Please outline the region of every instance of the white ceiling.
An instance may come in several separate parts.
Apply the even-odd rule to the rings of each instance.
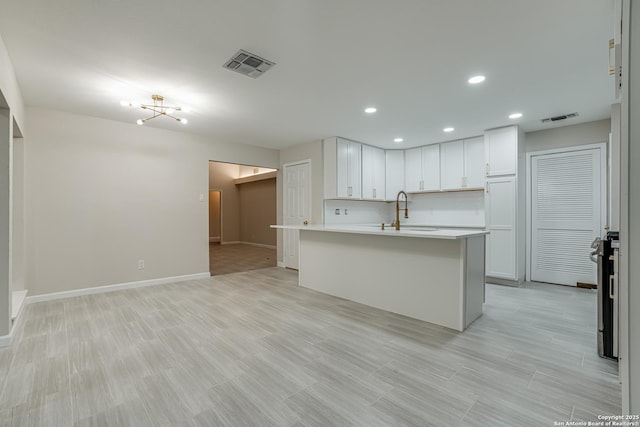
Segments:
[[[607,43],[613,32],[613,0],[189,0],[1,0],[0,5],[0,31],[12,59],[26,104],[132,123],[145,115],[119,106],[120,99],[150,102],[151,93],[161,93],[168,103],[192,107],[187,126],[160,117],[145,125],[195,133],[232,142],[278,148],[337,135],[388,148],[402,148],[481,134],[483,129],[517,123],[528,131],[607,118],[613,98],[613,82],[607,71]],[[240,48],[277,62],[276,66],[255,80],[221,67]],[[578,111],[580,117],[551,125],[540,123],[541,118]],[[486,83],[471,87],[466,80],[478,72],[487,76]],[[362,111],[367,106],[377,106],[378,112],[370,117]],[[514,122],[506,117],[516,110],[525,116]],[[441,131],[446,125],[456,127],[449,135]],[[391,140],[400,135],[406,142],[397,145]]]

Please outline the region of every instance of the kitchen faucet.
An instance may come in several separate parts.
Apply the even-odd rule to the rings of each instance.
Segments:
[[[395,230],[400,230],[400,221],[399,217],[400,205],[400,196],[404,194],[405,201],[404,218],[409,218],[408,215],[408,199],[407,195],[404,191],[400,190],[397,196],[396,203],[396,216],[394,226],[395,224]]]

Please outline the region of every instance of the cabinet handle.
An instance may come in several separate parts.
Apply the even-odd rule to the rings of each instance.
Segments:
[[[488,182],[485,182],[485,191],[488,195],[489,191],[489,186]]]
[[[617,280],[616,274],[614,274],[609,276],[609,298],[613,300],[615,297],[614,289],[616,278]]]
[[[375,200],[376,196],[376,190],[374,187],[372,190],[372,198],[374,198]]]
[[[349,186],[347,188],[347,195],[348,197],[352,197],[352,188],[353,187]]]
[[[615,73],[615,40],[610,38],[609,42],[608,63],[608,69],[609,75],[614,75]],[[612,64],[612,60],[611,62],[612,56],[612,49],[613,51],[613,56],[614,60],[613,63],[613,67]]]
[[[485,172],[486,176],[488,176],[490,171],[490,166],[488,162],[487,161],[485,168]]]

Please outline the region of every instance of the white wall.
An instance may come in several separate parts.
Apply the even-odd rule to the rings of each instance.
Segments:
[[[640,309],[640,263],[637,262],[640,250],[640,92],[640,6],[637,2],[630,2],[631,12],[630,19],[631,33],[630,37],[629,92],[629,150],[629,213],[628,248],[629,270],[628,280],[629,296],[628,304],[629,310],[629,338],[630,414],[640,414]]]
[[[198,136],[48,110],[31,108],[27,110],[29,139],[25,145],[27,159],[25,208],[28,227],[26,232],[27,280],[31,295],[205,272],[209,271],[208,244],[208,172],[209,160],[278,167],[278,151],[215,141]],[[137,270],[138,259],[145,259],[145,270]]]
[[[13,138],[14,122],[24,136],[24,104],[11,61],[3,41],[0,36],[0,108],[10,108],[3,111],[1,135],[0,140],[0,204],[4,209],[0,209],[0,337],[9,334],[11,327],[11,284],[13,280],[12,263],[12,223],[15,219],[21,224],[24,218],[11,218],[11,214],[13,195],[12,181],[13,159]]]
[[[12,227],[11,216],[12,198],[11,191],[12,155],[10,114],[8,109],[2,108],[3,100],[0,95],[0,336],[6,335],[10,332],[11,324],[11,273],[12,261],[11,252],[12,242],[11,235]]]
[[[12,262],[10,291],[24,290],[24,271],[25,267],[24,258],[24,234],[25,230],[24,217],[24,140],[21,138],[12,138],[13,147],[12,190],[13,194],[12,209],[12,240],[11,244],[12,254]]]
[[[0,90],[4,96],[11,110],[11,114],[17,123],[18,127],[24,132],[25,126],[25,107],[19,86],[16,77],[13,66],[2,37],[0,35]]]
[[[611,128],[611,119],[605,119],[591,122],[526,133],[525,138],[525,151],[530,152],[541,151],[551,149],[560,148],[597,143],[609,141],[609,135]]]

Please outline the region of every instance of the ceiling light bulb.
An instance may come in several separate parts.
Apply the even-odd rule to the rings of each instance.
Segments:
[[[374,107],[369,107],[365,109],[365,113],[371,114],[376,112],[378,110]]]
[[[395,138],[394,141],[395,143],[399,143],[403,142],[403,138]]]
[[[141,119],[139,119],[135,122],[139,125],[143,125],[144,123],[145,122]]]
[[[129,107],[130,106],[134,108],[138,108],[142,105],[138,102],[133,102],[133,101],[129,103]]]
[[[485,81],[485,76],[481,75],[477,75],[470,78],[469,77],[468,83],[473,84],[477,84],[482,82]]]
[[[130,106],[130,102],[125,100],[121,100],[120,103],[121,106],[126,107]]]
[[[173,108],[169,108],[166,110],[166,114],[167,114],[171,115],[175,113],[175,109]]]
[[[521,113],[513,113],[508,116],[511,119],[515,119],[520,118],[524,115]]]
[[[189,121],[185,118],[181,118],[179,121],[183,124],[187,124],[188,122]]]
[[[453,127],[447,127],[442,130],[445,132],[451,132],[455,130]]]
[[[191,111],[190,107],[181,107],[180,110],[186,113],[190,113]]]

